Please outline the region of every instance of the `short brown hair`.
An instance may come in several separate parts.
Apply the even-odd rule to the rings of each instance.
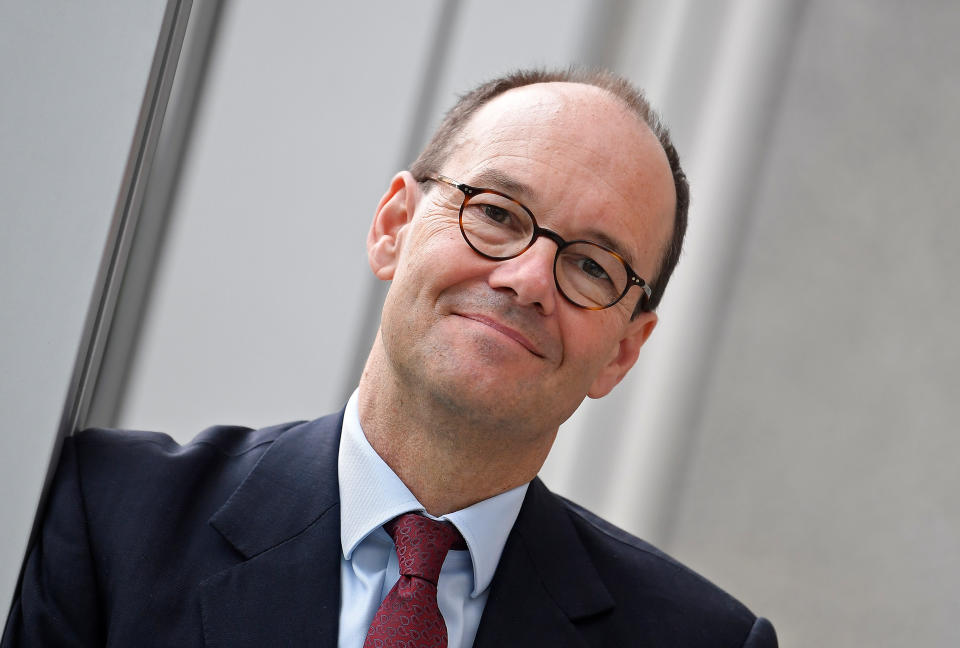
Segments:
[[[458,135],[478,109],[499,95],[512,89],[539,83],[558,82],[582,83],[603,89],[619,99],[647,125],[659,140],[669,162],[675,186],[676,204],[672,237],[665,250],[655,279],[650,281],[651,297],[640,299],[632,316],[636,317],[641,311],[652,311],[657,308],[673,270],[678,262],[687,225],[687,215],[689,203],[689,186],[668,131],[641,91],[624,78],[605,70],[572,67],[565,70],[547,70],[541,69],[519,70],[487,82],[464,94],[447,114],[422,152],[410,167],[410,171],[419,182],[440,171],[452,152]]]

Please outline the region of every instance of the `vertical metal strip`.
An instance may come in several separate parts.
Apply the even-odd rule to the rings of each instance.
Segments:
[[[170,93],[191,7],[191,0],[169,0],[167,5],[128,160],[122,180],[112,223],[91,301],[59,430],[60,438],[73,433],[85,420],[117,299],[144,193],[145,181],[150,172],[162,122]]]
[[[145,186],[136,228],[130,241],[130,252],[118,291],[115,308],[104,344],[100,366],[87,414],[79,423],[84,426],[115,426],[121,417],[131,369],[136,360],[142,325],[150,308],[158,265],[162,259],[165,241],[174,212],[184,165],[190,146],[191,139],[223,19],[225,6],[224,0],[201,0],[193,7],[176,69],[176,73],[149,177],[145,177]]]

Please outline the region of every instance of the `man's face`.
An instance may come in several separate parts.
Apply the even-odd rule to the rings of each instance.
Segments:
[[[377,212],[414,204],[413,214],[397,219],[391,265],[385,270],[374,252],[370,260],[379,277],[392,279],[381,322],[382,341],[392,373],[412,395],[445,405],[467,421],[529,430],[530,435],[542,435],[568,418],[587,394],[597,398],[608,393],[630,367],[657,320],[651,312],[629,320],[642,291],[634,287],[618,304],[601,311],[584,310],[566,301],[557,290],[552,271],[557,244],[543,236],[521,256],[503,262],[482,258],[467,246],[458,228],[458,211],[464,194],[449,186],[431,182],[422,193],[408,176],[398,176]],[[653,280],[672,229],[675,196],[669,165],[661,146],[647,126],[603,90],[581,84],[549,83],[510,90],[480,109],[467,125],[454,152],[438,172],[466,184],[503,191],[530,208],[540,224],[569,240],[588,239],[612,247],[644,278]]]

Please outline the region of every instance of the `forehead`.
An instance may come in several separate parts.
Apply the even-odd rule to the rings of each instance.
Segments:
[[[590,231],[602,233],[614,240],[625,240],[628,248],[623,251],[636,262],[635,269],[649,277],[656,269],[672,230],[675,200],[672,176],[666,156],[654,133],[622,101],[598,87],[575,83],[542,83],[507,91],[480,108],[463,128],[453,153],[446,163],[444,172],[467,184],[498,177],[507,179],[524,188],[518,192],[512,187],[499,187],[529,205],[544,226],[557,228],[567,239]]]

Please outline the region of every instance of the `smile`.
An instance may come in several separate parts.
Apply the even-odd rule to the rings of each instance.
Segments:
[[[490,318],[482,315],[470,313],[454,313],[458,316],[478,322],[491,328],[515,341],[537,357],[543,358],[545,357],[531,341],[521,333]]]

